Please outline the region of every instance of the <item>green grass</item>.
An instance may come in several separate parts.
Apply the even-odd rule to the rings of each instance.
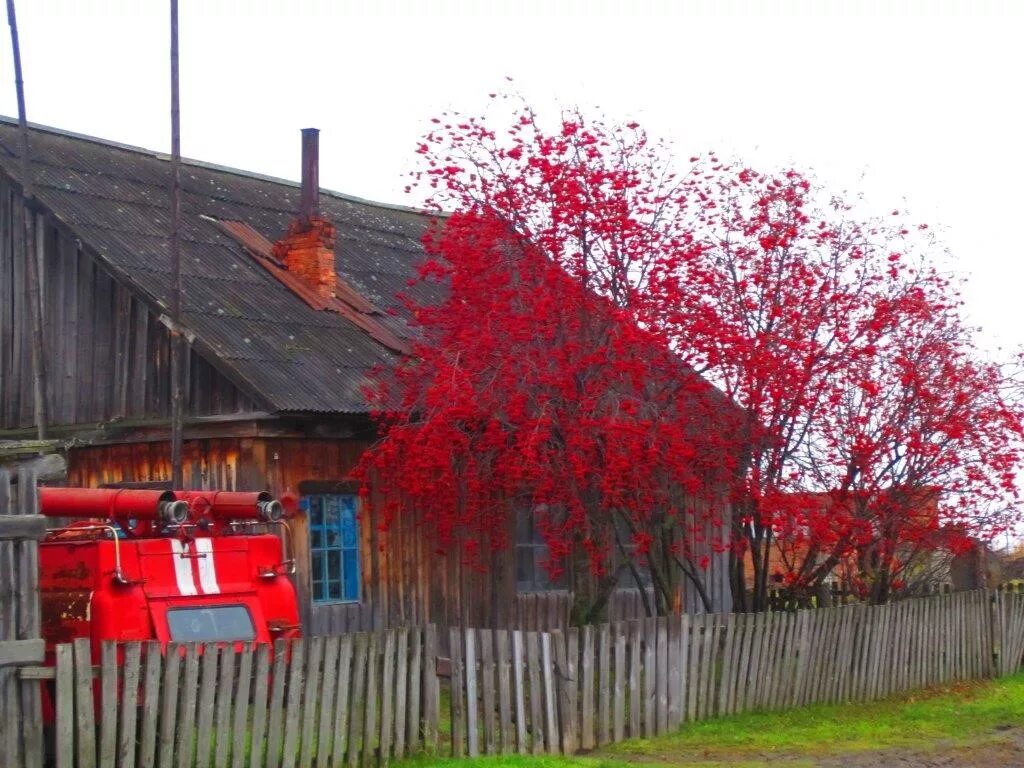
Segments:
[[[785,712],[749,714],[718,719],[690,725],[676,733],[650,740],[632,740],[608,747],[610,754],[652,755],[676,751],[698,751],[709,756],[719,753],[761,753],[782,752],[804,754],[898,747],[927,749],[939,742],[952,745],[972,741],[991,735],[996,728],[1024,724],[1024,673],[997,681],[961,684],[903,695],[882,701],[863,704],[806,707]]]
[[[737,768],[764,765],[764,759],[783,754],[797,762],[786,764],[791,768],[809,763],[816,756],[869,749],[902,748],[925,750],[996,740],[1002,727],[1024,725],[1024,673],[997,681],[961,684],[908,694],[873,703],[835,706],[815,706],[784,712],[740,715],[688,725],[676,733],[653,739],[635,739],[612,745],[588,757],[523,757],[515,756],[458,760],[424,756],[400,763],[401,767],[492,768],[621,768],[663,765]]]

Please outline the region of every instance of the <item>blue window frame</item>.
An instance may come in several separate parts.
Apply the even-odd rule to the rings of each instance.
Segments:
[[[317,602],[357,602],[360,597],[361,580],[359,562],[359,535],[357,513],[357,497],[353,494],[312,494],[302,497],[301,506],[308,516],[310,540],[312,601]]]

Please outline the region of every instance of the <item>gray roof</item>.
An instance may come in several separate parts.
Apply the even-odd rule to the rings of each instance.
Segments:
[[[243,221],[273,242],[281,237],[298,212],[299,184],[184,159],[182,166],[182,220],[183,326],[214,365],[272,411],[362,413],[368,410],[361,391],[373,366],[393,364],[398,356],[343,316],[314,309],[263,268],[210,218]],[[30,138],[36,199],[159,313],[170,307],[169,202],[170,164],[168,155],[33,125]],[[398,313],[380,320],[401,338],[410,338],[406,314],[395,296],[411,290],[418,300],[436,301],[425,286],[407,287],[422,256],[421,236],[430,219],[415,211],[321,191],[321,214],[337,226],[335,259],[338,275],[381,310]],[[0,117],[0,170],[20,180],[19,143],[16,122]]]

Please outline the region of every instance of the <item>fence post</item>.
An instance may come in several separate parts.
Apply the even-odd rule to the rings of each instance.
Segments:
[[[24,663],[37,663],[24,650],[37,647],[40,637],[40,612],[38,586],[38,541],[45,534],[43,518],[39,516],[36,491],[37,477],[34,471],[20,469],[17,475],[18,490],[16,499],[12,491],[9,471],[0,469],[0,646],[5,646],[3,656],[12,660],[24,655]],[[41,723],[41,689],[38,680],[21,680],[19,668],[13,664],[0,667],[0,722],[4,727],[0,741],[0,764],[14,768],[38,768],[43,762],[43,737]]]

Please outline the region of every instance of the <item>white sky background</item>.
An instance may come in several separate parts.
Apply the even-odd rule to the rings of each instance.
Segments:
[[[479,112],[510,75],[516,88],[541,113],[556,114],[559,104],[598,108],[613,120],[637,119],[654,135],[671,140],[680,158],[709,149],[766,169],[784,165],[813,170],[830,188],[862,191],[873,211],[910,208],[915,220],[934,224],[970,280],[966,308],[990,347],[1024,345],[1024,324],[1019,321],[1023,267],[1020,225],[1024,183],[1024,3],[1012,2],[634,2],[325,2],[307,0],[181,0],[182,152],[188,157],[292,179],[299,176],[299,128],[320,127],[322,186],[369,199],[412,204],[402,191],[415,158],[413,149],[431,117],[446,109]],[[168,152],[169,148],[168,0],[17,0],[29,120],[73,131]],[[0,113],[17,115],[9,43],[0,39]]]

